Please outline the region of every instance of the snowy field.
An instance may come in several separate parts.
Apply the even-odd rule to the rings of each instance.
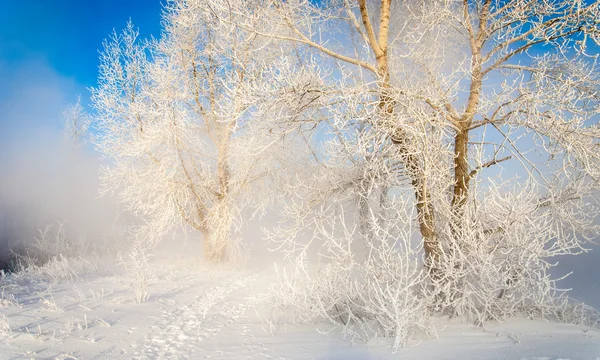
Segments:
[[[395,354],[386,339],[381,338],[367,344],[350,341],[337,332],[317,332],[312,324],[295,325],[290,317],[272,309],[269,300],[269,287],[276,280],[272,265],[265,263],[235,268],[230,266],[210,267],[201,264],[200,259],[173,258],[155,259],[148,283],[149,298],[145,303],[136,304],[129,278],[119,274],[121,270],[104,271],[100,265],[85,275],[75,275],[81,268],[74,262],[61,267],[57,265],[25,274],[8,275],[2,278],[0,297],[0,359],[341,359],[530,359],[593,359],[600,359],[600,331],[579,326],[522,319],[501,324],[491,323],[479,329],[470,324],[439,319],[442,329],[438,338],[400,349]],[[598,280],[583,275],[588,284],[579,283],[574,290],[582,300],[598,303],[597,291]],[[597,254],[589,254],[576,270],[593,271]],[[590,298],[582,298],[588,289]]]

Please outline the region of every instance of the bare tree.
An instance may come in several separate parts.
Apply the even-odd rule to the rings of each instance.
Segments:
[[[441,40],[463,50],[464,58],[446,60],[440,50],[447,52],[444,45],[433,51],[424,44],[416,44],[410,53],[404,54],[416,76],[420,76],[428,86],[412,86],[405,80],[406,95],[421,100],[435,116],[446,121],[445,130],[453,149],[452,194],[445,217],[449,219],[446,230],[439,230],[445,257],[444,272],[455,278],[447,285],[455,295],[448,298],[466,298],[460,292],[470,285],[466,273],[456,277],[455,268],[464,269],[478,261],[467,260],[470,251],[492,251],[491,245],[506,246],[505,251],[517,251],[519,242],[537,233],[530,241],[562,251],[536,254],[538,261],[556,255],[579,250],[579,241],[598,235],[598,229],[594,224],[597,213],[593,204],[597,204],[599,160],[597,149],[599,138],[598,119],[600,79],[596,62],[597,54],[590,53],[586,45],[598,42],[600,10],[597,3],[582,1],[465,1],[448,5],[443,23],[433,25],[422,35],[424,39]],[[491,267],[504,276],[504,287],[497,296],[502,299],[506,293],[504,288],[514,286],[520,276],[533,278],[547,276],[545,266],[517,264],[496,253],[503,263]],[[494,210],[507,216],[501,220],[490,212],[481,212],[482,207],[497,207],[503,195],[531,211],[517,219],[500,209]],[[482,173],[487,169],[494,175],[494,167],[509,160],[516,163],[495,179]],[[532,226],[526,226],[519,235],[513,233],[522,221],[529,221]],[[522,182],[507,183],[507,179],[518,174],[526,179]],[[548,229],[536,226],[543,218],[553,233],[545,233]],[[484,220],[479,225],[473,224],[473,216]],[[473,185],[479,181],[494,185],[490,189],[485,185]],[[480,282],[481,273],[470,280]],[[524,275],[533,268],[540,271]],[[490,289],[489,298],[498,291]],[[471,233],[475,227],[480,234]]]

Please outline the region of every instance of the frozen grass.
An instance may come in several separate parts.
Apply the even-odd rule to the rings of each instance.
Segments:
[[[149,298],[150,294],[148,288],[148,281],[151,275],[149,262],[151,257],[150,251],[153,249],[147,244],[143,243],[136,243],[130,249],[126,257],[119,255],[119,263],[123,265],[129,278],[129,287],[133,290],[135,302],[139,304],[144,302]]]
[[[0,335],[6,335],[11,333],[11,328],[9,324],[9,322],[7,318],[4,314],[0,314]]]
[[[64,223],[57,222],[42,229],[38,229],[38,235],[34,237],[33,241],[24,241],[13,250],[15,257],[14,272],[21,275],[27,274],[28,276],[42,278],[52,282],[72,281],[81,276],[97,273],[101,268],[100,264],[114,252],[114,248],[107,243],[95,244],[80,237],[70,236]],[[102,269],[107,270],[107,266]]]

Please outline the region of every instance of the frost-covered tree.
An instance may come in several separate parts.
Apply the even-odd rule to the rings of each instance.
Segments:
[[[289,1],[257,0],[268,15],[269,26],[257,28],[252,25],[253,12],[238,9],[244,20],[236,25],[263,37],[294,45],[305,80],[281,85],[296,97],[298,115],[293,118],[299,132],[315,134],[308,150],[314,164],[290,181],[290,194],[298,196],[283,211],[289,221],[271,234],[282,246],[299,255],[299,271],[281,296],[304,308],[303,317],[322,316],[337,324],[361,324],[360,329],[394,335],[400,343],[427,327],[424,314],[433,310],[468,316],[478,322],[518,314],[559,315],[556,286],[549,273],[553,256],[578,253],[584,241],[600,234],[596,221],[600,164],[598,118],[600,81],[597,63],[600,8],[597,2],[580,0],[508,1],[484,0],[444,1]],[[328,263],[316,275],[306,269],[309,248],[316,247]],[[401,320],[418,313],[409,323]],[[419,263],[421,253],[426,267]]]
[[[273,53],[257,35],[235,26],[235,15],[217,2],[197,0],[167,2],[163,19],[163,32],[160,40],[140,41],[131,23],[122,34],[115,34],[105,43],[101,58],[99,85],[92,90],[92,103],[95,110],[94,124],[98,130],[97,148],[113,162],[103,172],[105,190],[115,190],[128,207],[145,222],[134,234],[141,241],[155,241],[175,227],[186,224],[202,233],[204,239],[205,257],[212,261],[224,261],[237,248],[231,239],[232,232],[239,223],[240,210],[246,205],[259,206],[266,197],[258,197],[256,189],[250,190],[249,185],[265,181],[270,167],[277,166],[276,153],[267,148],[276,143],[254,123],[258,112],[250,90],[260,82],[265,63]],[[258,161],[272,155],[269,161]]]
[[[563,0],[525,1],[468,0],[446,4],[441,24],[434,21],[421,35],[425,41],[402,52],[411,69],[411,76],[398,76],[398,88],[404,91],[399,100],[409,98],[419,100],[433,115],[451,147],[450,187],[443,193],[451,195],[433,206],[443,221],[436,228],[441,256],[438,262],[444,306],[455,312],[474,316],[479,321],[517,311],[520,304],[541,306],[552,302],[555,285],[548,273],[552,256],[579,253],[583,241],[600,235],[597,227],[600,160],[597,150],[600,143],[600,130],[598,122],[600,79],[597,62],[600,27],[600,8],[596,2]],[[462,55],[454,58],[446,56],[452,49]],[[429,45],[429,38],[436,45],[434,51]]]

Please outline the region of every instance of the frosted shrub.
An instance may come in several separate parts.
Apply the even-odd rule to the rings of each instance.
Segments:
[[[394,348],[411,344],[424,337],[433,336],[435,331],[428,314],[429,297],[425,288],[423,268],[403,254],[387,254],[386,259],[396,262],[394,271],[383,270],[391,263],[378,264],[365,262],[344,265],[336,264],[326,265],[312,273],[307,270],[305,264],[299,264],[291,274],[285,273],[280,278],[280,282],[275,289],[276,299],[282,308],[297,311],[300,320],[306,322],[325,321],[334,327],[341,328],[346,336],[367,341],[375,337],[380,336],[393,339]]]
[[[11,333],[11,329],[8,319],[5,315],[1,314],[0,315],[0,334],[5,335],[6,335]]]
[[[135,302],[139,304],[144,302],[149,298],[150,294],[148,288],[148,281],[151,275],[149,263],[154,246],[151,242],[145,241],[137,241],[132,244],[126,257],[119,255],[119,261],[125,267],[126,273],[129,279],[129,287],[133,290]]]
[[[425,337],[435,336],[435,330],[428,311],[433,303],[433,296],[427,285],[428,274],[419,258],[419,248],[413,248],[406,232],[397,231],[395,238],[390,235],[390,229],[381,229],[366,240],[359,235],[358,226],[347,222],[347,216],[330,214],[320,219],[314,238],[324,245],[320,255],[322,266],[311,266],[305,252],[299,256],[291,271],[280,273],[279,284],[274,288],[276,302],[284,309],[292,309],[298,313],[299,320],[311,322],[325,321],[335,328],[340,328],[346,336],[367,341],[378,336],[390,338],[395,348],[412,344]]]
[[[76,238],[68,234],[64,223],[57,222],[42,229],[38,229],[38,235],[34,237],[33,241],[25,241],[17,248],[13,250],[16,256],[15,271],[37,276],[53,282],[70,281],[84,274],[98,272],[98,256],[109,251],[106,249],[100,250],[92,244],[81,238]]]
[[[433,280],[439,295],[438,309],[454,315],[463,316],[479,324],[489,320],[500,320],[516,316],[556,318],[568,308],[564,290],[558,288],[556,282],[562,278],[552,278],[550,269],[556,265],[558,256],[575,255],[583,251],[583,242],[578,238],[584,235],[564,231],[565,213],[585,211],[587,206],[579,200],[571,199],[565,200],[565,192],[550,193],[543,201],[538,200],[539,189],[534,185],[524,185],[521,190],[503,191],[501,186],[492,184],[484,200],[477,205],[473,203],[468,204],[462,216],[460,228],[449,226],[442,243],[446,244],[442,253],[438,277]],[[576,221],[584,233],[598,231],[592,217],[581,214]],[[594,211],[592,207],[586,210]]]
[[[76,240],[71,237],[67,236],[65,224],[60,222],[56,222],[38,230],[38,234],[34,237],[33,241],[24,241],[22,247],[20,258],[28,265],[42,265],[57,257],[64,257],[71,258],[81,256],[84,251],[85,246],[82,240]]]
[[[595,328],[600,327],[600,312],[596,309],[590,306],[572,299],[564,298],[560,306],[555,312],[558,320],[567,323]]]

